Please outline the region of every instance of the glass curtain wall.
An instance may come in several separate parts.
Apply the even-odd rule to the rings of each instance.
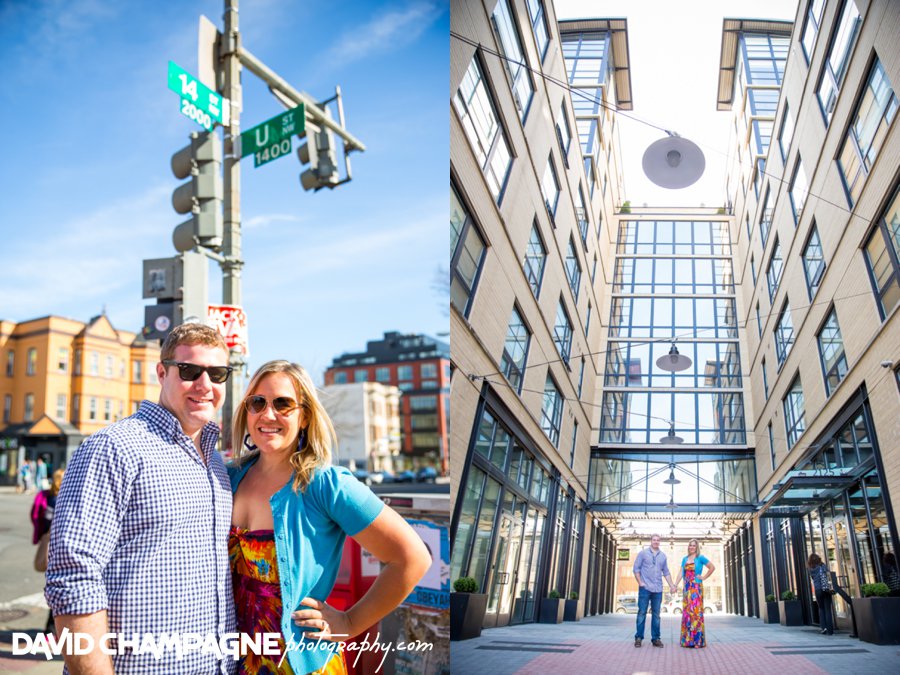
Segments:
[[[501,626],[535,621],[538,600],[551,590],[558,590],[563,597],[582,588],[581,579],[586,574],[585,595],[579,597],[586,615],[609,611],[612,600],[612,572],[615,543],[611,533],[594,516],[588,517],[585,506],[566,483],[552,474],[549,462],[531,451],[529,443],[516,431],[514,422],[486,401],[477,424],[467,470],[451,529],[453,543],[450,567],[451,579],[470,575],[489,598],[484,627]],[[583,549],[590,546],[591,556],[583,568],[580,564]]]
[[[719,445],[738,445],[746,443],[745,423],[730,241],[726,221],[621,221],[618,240],[605,375],[600,435],[600,443],[659,443],[674,422],[675,433],[690,444]],[[655,360],[668,353],[673,343],[694,362],[689,369],[675,374],[658,368]]]
[[[489,606],[485,625],[503,625],[534,620],[538,585],[541,579],[541,555],[547,543],[546,533],[552,481],[547,465],[524,448],[522,442],[499,420],[499,416],[485,405],[476,431],[472,456],[454,526],[454,537],[451,561],[451,577],[470,576],[476,579],[481,593],[487,593]]]
[[[779,597],[784,590],[792,590],[800,596],[810,622],[819,623],[818,609],[810,591],[805,561],[810,553],[817,553],[835,576],[838,585],[852,597],[860,597],[862,584],[884,581],[884,554],[896,553],[897,531],[881,477],[880,458],[868,407],[861,405],[832,426],[833,430],[815,444],[819,449],[791,472],[816,477],[846,476],[851,479],[845,489],[831,491],[821,496],[815,491],[805,504],[796,508],[793,517],[770,516],[770,510],[762,520],[764,547],[765,594],[772,593]],[[834,606],[838,627],[849,629],[852,621],[850,605],[839,595],[835,595]],[[777,507],[771,511],[783,512]]]
[[[726,542],[724,548],[724,554],[726,573],[726,604],[725,611],[735,614],[754,617],[760,617],[759,601],[756,584],[756,562],[754,546],[753,524],[741,526]]]
[[[585,167],[585,173],[589,181],[588,194],[593,196],[601,160],[602,147],[609,144],[602,136],[608,114],[604,106],[610,99],[609,83],[612,60],[609,48],[609,33],[604,31],[580,32],[569,32],[561,24],[561,40],[569,84],[572,88],[571,96]]]

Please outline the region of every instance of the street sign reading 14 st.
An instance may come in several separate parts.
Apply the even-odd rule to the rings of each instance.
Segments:
[[[291,142],[293,135],[303,134],[305,130],[305,110],[303,104],[300,105],[282,114],[272,118],[242,133],[240,138],[241,144],[240,156],[244,157],[252,153],[254,157],[254,168],[268,162],[291,153]]]
[[[168,87],[181,96],[181,112],[208,130],[212,130],[216,122],[225,126],[229,124],[230,113],[229,101],[210,89],[196,78],[170,60],[168,66]]]

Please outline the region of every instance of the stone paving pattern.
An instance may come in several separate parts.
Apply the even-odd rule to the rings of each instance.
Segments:
[[[815,626],[791,627],[764,623],[758,619],[723,614],[706,616],[707,648],[688,649],[679,647],[680,617],[662,615],[661,637],[665,647],[656,649],[650,645],[650,616],[647,621],[647,632],[641,649],[634,648],[635,614],[607,614],[555,625],[531,624],[484,630],[480,638],[451,644],[452,672],[462,674],[487,673],[491,675],[563,673],[593,673],[657,675],[670,674],[701,675],[705,674],[790,675],[834,673],[887,675],[900,672],[900,646],[877,646],[850,637],[846,631],[830,636],[821,635]]]

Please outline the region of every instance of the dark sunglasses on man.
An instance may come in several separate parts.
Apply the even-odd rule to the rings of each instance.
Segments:
[[[162,360],[164,366],[177,366],[181,380],[186,381],[195,381],[201,376],[203,372],[207,373],[211,382],[217,384],[224,383],[229,377],[233,369],[231,366],[204,366],[183,362],[177,362],[173,360]]]

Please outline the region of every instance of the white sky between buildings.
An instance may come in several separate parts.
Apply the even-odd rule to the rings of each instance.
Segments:
[[[718,75],[723,18],[755,18],[793,21],[798,3],[792,0],[612,0],[605,2],[582,0],[558,0],[554,3],[557,19],[596,18],[627,18],[634,109],[618,114],[618,123],[625,192],[621,200],[631,200],[632,206],[724,206],[727,152],[732,151],[733,140],[728,136],[732,113],[716,110]],[[705,156],[706,168],[702,177],[693,185],[680,190],[670,190],[656,186],[644,175],[641,164],[643,153],[651,143],[665,136],[663,132],[631,119],[627,115],[652,123],[697,143]]]

